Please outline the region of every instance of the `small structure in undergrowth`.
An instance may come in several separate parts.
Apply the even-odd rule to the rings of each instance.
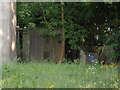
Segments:
[[[84,52],[82,49],[80,52],[80,62],[87,62],[85,63],[93,62],[97,62],[98,60],[98,55],[95,53],[90,53]]]
[[[45,37],[40,35],[35,31],[37,30],[33,30],[23,29],[25,28],[21,29],[20,28],[18,29],[17,30],[17,54],[18,58],[22,58],[24,60],[30,60],[30,59],[39,61],[44,60],[51,60],[52,58],[52,46],[51,42],[50,37]],[[60,44],[57,39],[58,38],[54,38],[55,44],[54,49],[55,47],[55,60],[58,61],[58,59],[60,51],[59,48],[60,50]]]

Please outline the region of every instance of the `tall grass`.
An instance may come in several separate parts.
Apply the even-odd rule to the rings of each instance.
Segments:
[[[95,64],[73,64],[75,63],[70,64],[66,63],[62,64],[55,64],[46,62],[42,62],[40,63],[28,63],[22,64],[14,63],[3,65],[2,71],[2,75],[3,79],[0,82],[1,83],[3,88],[118,88],[118,67],[110,66],[106,66]]]

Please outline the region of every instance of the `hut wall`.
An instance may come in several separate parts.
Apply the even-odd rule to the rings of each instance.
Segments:
[[[30,33],[30,58],[37,60],[42,60],[43,58],[43,37],[39,36],[36,32],[31,30]]]
[[[23,35],[22,38],[23,39],[22,44],[22,55],[23,59],[28,60],[29,60],[29,53],[30,55],[29,50],[30,46],[30,42],[29,38],[30,40],[29,35],[29,30],[23,30],[22,35]]]
[[[52,46],[50,45],[52,45],[51,42],[50,38],[49,37],[45,37],[41,36],[33,30],[31,30],[30,33],[30,58],[34,59],[38,61],[44,60],[47,59],[52,59]],[[59,44],[57,39],[55,39],[55,59],[58,60],[60,48],[60,44]]]

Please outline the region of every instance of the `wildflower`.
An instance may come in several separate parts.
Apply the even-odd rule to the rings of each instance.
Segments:
[[[104,65],[105,68],[111,68],[115,67],[115,65]]]
[[[54,88],[54,85],[52,83],[51,86],[48,88]]]
[[[109,66],[108,65],[104,65],[105,68],[109,68]]]

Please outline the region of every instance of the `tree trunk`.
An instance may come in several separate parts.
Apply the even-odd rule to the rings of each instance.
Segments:
[[[0,52],[1,56],[0,54],[0,59],[2,62],[3,63],[8,63],[12,60],[15,59],[16,55],[16,37],[15,39],[16,35],[16,15],[15,2],[1,2],[0,0],[0,12],[1,10],[0,15],[0,23],[3,25],[0,25]],[[1,65],[1,61],[0,63]]]
[[[59,50],[61,50],[60,54],[59,63],[62,63],[64,57],[65,51],[65,40],[62,40],[61,45],[61,49]],[[62,25],[62,29],[61,36],[63,39],[65,35],[64,22],[64,6],[62,4],[61,10],[62,8],[61,18],[62,16],[62,23],[63,21]]]

